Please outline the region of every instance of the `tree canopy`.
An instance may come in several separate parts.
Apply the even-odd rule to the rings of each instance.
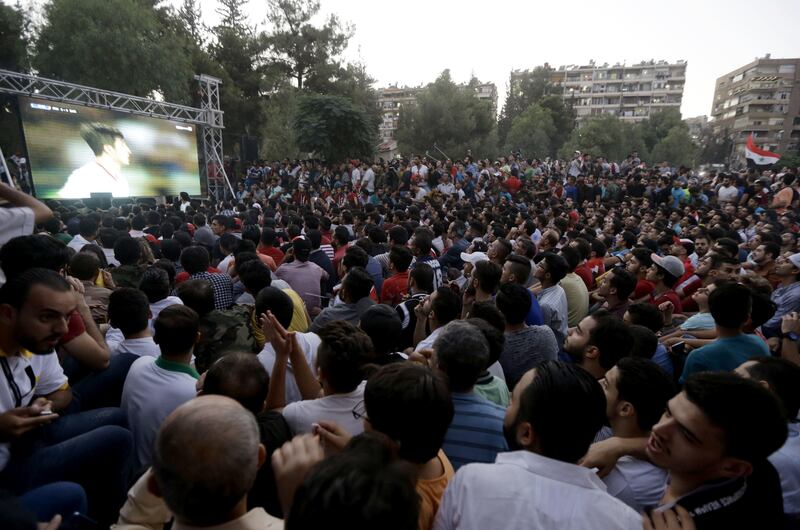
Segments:
[[[463,154],[469,149],[476,156],[493,156],[496,151],[496,139],[495,122],[489,103],[474,97],[474,83],[466,86],[459,86],[452,81],[449,70],[444,70],[436,80],[418,93],[415,104],[401,107],[397,135],[399,149],[404,153],[423,153],[435,144],[445,152]]]
[[[332,162],[339,162],[351,158],[369,157],[373,152],[375,141],[374,132],[363,109],[357,107],[348,99],[340,96],[308,95],[300,98],[297,104],[297,111],[294,118],[294,129],[298,147],[304,151]]]
[[[140,96],[148,96],[154,91],[160,91],[167,100],[182,102],[189,101],[186,79],[191,79],[193,73],[181,42],[159,19],[159,9],[132,0],[51,0],[45,7],[45,20],[36,41],[33,65],[41,75]]]

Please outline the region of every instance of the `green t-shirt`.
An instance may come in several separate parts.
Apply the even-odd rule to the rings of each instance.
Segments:
[[[505,381],[491,374],[488,374],[479,378],[474,388],[474,392],[478,395],[494,403],[503,407],[508,407],[510,403],[510,394]]]

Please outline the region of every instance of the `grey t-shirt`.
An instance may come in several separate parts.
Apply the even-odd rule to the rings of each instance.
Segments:
[[[556,360],[558,352],[558,345],[551,327],[544,325],[538,326],[529,326],[519,331],[505,333],[505,343],[500,359],[509,389],[512,389],[526,372],[547,360]]]

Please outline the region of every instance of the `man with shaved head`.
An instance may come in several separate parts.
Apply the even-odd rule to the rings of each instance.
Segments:
[[[198,397],[178,407],[163,423],[156,440],[153,467],[134,485],[122,510],[116,530],[125,530],[144,527],[165,522],[174,516],[173,530],[184,530],[200,527],[210,530],[223,528],[228,530],[273,529],[283,528],[283,522],[259,508],[247,511],[247,495],[265,458],[265,448],[259,442],[259,434],[255,419],[252,414],[231,398],[216,395]]]

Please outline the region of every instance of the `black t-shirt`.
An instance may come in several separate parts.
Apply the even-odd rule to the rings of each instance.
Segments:
[[[740,529],[781,529],[787,527],[783,509],[782,491],[778,474],[771,464],[767,461],[755,467],[753,473],[748,477],[721,481],[706,485],[676,501],[691,514],[698,530]]]
[[[629,196],[635,198],[640,198],[644,196],[645,186],[640,183],[642,182],[635,182],[627,186],[627,192]]]
[[[416,323],[416,316],[414,309],[427,294],[423,293],[419,293],[410,297],[409,299],[396,306],[396,310],[401,320],[403,327],[398,342],[398,348],[403,349],[414,346],[413,341],[413,336]]]
[[[256,479],[248,495],[248,510],[257,507],[262,507],[273,516],[282,518],[283,516],[274,475],[271,465],[271,457],[274,451],[282,446],[286,442],[291,440],[292,436],[288,425],[281,413],[274,411],[265,411],[256,416],[259,429],[261,443],[266,447],[266,459],[257,474]]]

